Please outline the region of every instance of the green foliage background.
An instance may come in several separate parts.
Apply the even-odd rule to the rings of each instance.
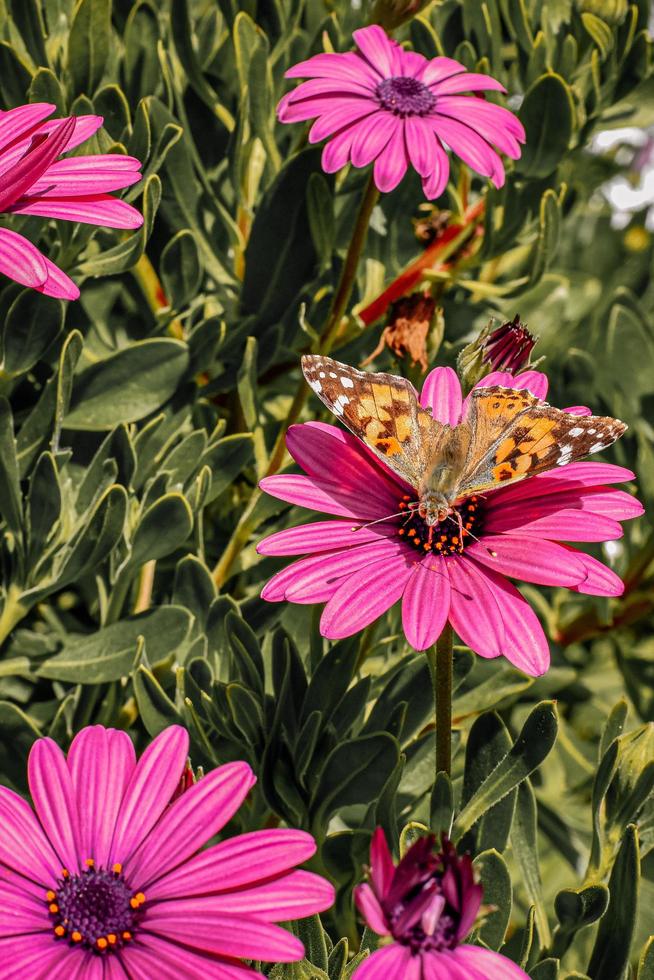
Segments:
[[[538,680],[456,649],[454,782],[431,785],[435,761],[426,658],[407,649],[394,611],[361,637],[330,645],[317,633],[318,609],[264,604],[257,595],[281,560],[256,558],[257,537],[301,520],[291,507],[255,494],[299,382],[298,359],[323,329],[366,177],[360,170],[325,177],[303,126],[276,125],[274,111],[289,65],[323,49],[347,50],[351,32],[370,16],[393,22],[402,0],[359,5],[336,0],[0,0],[0,105],[51,100],[61,113],[100,112],[106,124],[83,152],[129,152],[144,161],[144,181],[125,195],[146,214],[143,228],[129,235],[31,218],[11,221],[81,283],[81,300],[67,306],[2,280],[0,292],[0,495],[1,527],[0,780],[24,792],[26,755],[35,737],[48,734],[65,747],[84,724],[126,727],[140,746],[172,721],[189,727],[194,764],[209,769],[229,759],[247,758],[260,778],[240,829],[285,822],[313,831],[321,846],[315,865],[339,885],[338,906],[322,919],[294,926],[307,944],[307,962],[271,968],[270,977],[342,979],[351,975],[362,937],[350,899],[377,823],[404,846],[419,824],[446,829],[474,853],[493,911],[477,938],[521,963],[535,980],[654,978],[654,575],[654,541],[649,517],[627,526],[625,538],[603,555],[628,583],[624,598],[606,601],[553,589],[524,588],[552,638],[553,668]],[[504,81],[528,133],[525,151],[498,192],[454,163],[453,183],[438,205],[458,216],[466,203],[487,196],[481,232],[433,279],[443,316],[431,339],[431,360],[447,364],[488,318],[520,315],[539,336],[554,405],[589,404],[630,424],[610,458],[638,471],[638,492],[651,514],[654,501],[654,349],[652,241],[641,213],[617,230],[600,187],[617,174],[629,172],[630,153],[589,151],[594,134],[612,127],[654,123],[648,0],[441,0],[403,22],[395,35],[429,57],[444,53]],[[414,175],[377,205],[351,305],[361,309],[421,250],[411,224],[423,199]],[[383,322],[367,327],[353,315],[333,349],[338,358],[356,364],[375,348]],[[375,360],[376,368],[412,372],[387,352]],[[318,417],[314,399],[302,417]]]

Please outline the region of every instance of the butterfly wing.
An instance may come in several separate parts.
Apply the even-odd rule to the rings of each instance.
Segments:
[[[418,490],[429,459],[436,458],[439,446],[452,430],[434,420],[430,412],[420,406],[415,389],[406,379],[389,374],[363,372],[327,357],[307,355],[302,358],[302,369],[307,382],[324,404],[387,466],[399,477]]]
[[[490,386],[473,389],[464,423],[471,426],[472,440],[457,490],[457,497],[490,490],[577,460],[606,448],[624,433],[627,425],[610,417],[571,415],[537,399],[527,391]]]

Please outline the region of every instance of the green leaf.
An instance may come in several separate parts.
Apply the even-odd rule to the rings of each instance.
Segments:
[[[4,110],[17,107],[25,103],[25,94],[31,85],[32,73],[28,66],[18,55],[12,46],[4,41],[0,41],[0,94]]]
[[[11,531],[19,537],[22,537],[22,496],[20,488],[16,441],[14,435],[13,417],[10,405],[6,398],[0,396],[0,514]]]
[[[88,257],[77,266],[77,272],[82,275],[95,277],[100,276],[116,275],[126,271],[134,266],[142,256],[151,234],[156,214],[161,200],[162,188],[160,178],[155,174],[150,174],[143,182],[142,210],[144,221],[140,228],[114,246]]]
[[[559,924],[555,934],[552,950],[560,958],[568,950],[577,932],[581,929],[592,924],[602,917],[606,911],[609,900],[609,891],[605,884],[592,884],[578,889],[565,889],[557,893],[555,900],[555,909]]]
[[[563,78],[555,73],[541,75],[529,88],[520,109],[519,116],[525,128],[526,140],[520,160],[516,162],[516,169],[525,176],[534,178],[547,176],[553,172],[566,154],[572,137],[574,126],[574,105],[569,87]]]
[[[314,823],[316,827],[325,827],[330,815],[339,808],[368,802],[376,798],[382,791],[387,780],[393,772],[399,760],[399,747],[395,739],[384,732],[345,741],[332,750],[325,763],[313,794]]]
[[[36,562],[40,557],[53,527],[60,517],[62,498],[56,461],[51,453],[45,451],[38,459],[31,476],[26,509],[26,526],[29,544],[30,560]]]
[[[179,493],[169,493],[159,498],[145,511],[138,524],[132,540],[130,559],[130,564],[136,566],[150,560],[159,559],[171,553],[186,542],[193,529],[193,514],[184,496]]]
[[[165,660],[170,654],[176,654],[188,635],[191,623],[191,616],[183,607],[163,606],[117,622],[88,635],[74,636],[65,642],[61,651],[42,665],[37,672],[40,677],[83,684],[94,684],[117,680],[129,673],[133,663],[139,637],[143,638],[150,662],[155,663]]]
[[[139,0],[132,8],[128,16],[123,37],[125,48],[124,68],[126,79],[126,91],[133,106],[139,99],[156,91],[161,81],[161,75],[157,49],[159,38],[159,27],[157,13],[150,0]],[[145,157],[134,153],[140,160]]]
[[[523,880],[528,899],[536,907],[536,922],[541,943],[544,948],[549,947],[551,940],[550,930],[544,901],[538,853],[536,798],[530,782],[527,778],[518,787],[515,813],[511,833],[511,843],[514,854],[520,866]]]
[[[471,727],[466,747],[465,766],[461,803],[463,807],[472,798],[487,777],[488,773],[493,771],[511,748],[512,742],[506,727],[498,715],[492,712],[488,712],[481,715]],[[477,849],[485,850],[493,848],[501,852],[506,848],[514,812],[516,795],[514,790],[483,815],[477,827]]]
[[[601,919],[587,971],[592,980],[622,980],[628,967],[631,947],[637,921],[640,872],[638,833],[636,825],[629,825],[625,834],[609,879],[610,902],[606,913]]]
[[[112,33],[111,18],[111,0],[78,0],[68,38],[67,65],[74,92],[92,95],[102,79],[109,56]]]
[[[531,969],[529,973],[531,980],[558,980],[559,974],[559,960],[550,957],[543,960]]]
[[[170,15],[171,21],[171,34],[179,60],[185,71],[188,81],[197,95],[214,113],[217,118],[221,121],[228,131],[232,131],[235,125],[233,117],[229,111],[220,101],[216,93],[207,80],[201,66],[195,51],[192,33],[191,16],[187,0],[172,0]]]
[[[42,356],[57,337],[63,327],[64,317],[63,303],[50,297],[46,297],[33,290],[23,290],[9,308],[2,329],[2,367],[4,372],[11,376],[19,375],[29,370]]]
[[[141,719],[149,735],[154,738],[167,727],[173,724],[183,725],[182,717],[151,671],[141,664],[133,674],[134,693]]]
[[[479,818],[514,789],[542,763],[553,747],[556,737],[558,725],[554,701],[543,701],[532,710],[511,750],[489,775],[459,814],[455,822],[452,836],[455,841],[470,829]]]
[[[529,261],[529,280],[525,288],[529,288],[538,283],[549,266],[556,253],[559,241],[561,218],[560,204],[557,195],[552,189],[548,189],[543,195],[540,203],[538,236],[532,250]]]
[[[45,44],[46,32],[40,3],[35,0],[10,0],[11,16],[23,39],[26,47],[36,65],[48,66],[49,62]]]
[[[510,875],[505,861],[495,849],[489,849],[479,854],[473,862],[479,873],[480,881],[483,887],[483,904],[494,906],[495,910],[489,914],[479,932],[480,937],[487,946],[494,950],[499,950],[504,940],[512,909],[512,888]]]
[[[436,776],[430,802],[430,827],[437,836],[442,832],[450,836],[454,810],[453,788],[450,777],[445,771],[439,771]]]
[[[638,976],[638,980],[654,980],[654,936],[650,936],[643,950],[639,961]]]
[[[312,173],[309,177],[306,190],[308,219],[311,237],[321,266],[327,269],[331,262],[335,239],[335,231],[334,202],[332,188],[322,173]]]
[[[202,279],[202,269],[199,252],[194,235],[189,229],[178,232],[166,245],[161,255],[160,266],[161,277],[166,297],[173,310],[179,310],[195,296],[199,289]]]
[[[137,342],[86,369],[76,378],[71,408],[64,420],[65,428],[82,430],[99,430],[108,429],[122,422],[136,421],[155,411],[167,401],[175,391],[188,366],[188,351],[184,343],[173,339],[155,338]]]
[[[581,20],[586,30],[599,49],[602,60],[607,58],[613,46],[614,40],[614,33],[609,25],[599,17],[592,13],[586,12],[581,12]]]

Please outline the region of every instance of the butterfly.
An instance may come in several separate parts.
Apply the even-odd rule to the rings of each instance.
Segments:
[[[364,372],[327,357],[306,354],[302,359],[302,369],[307,382],[321,400],[379,459],[417,492],[417,511],[431,528],[452,514],[456,505],[472,495],[489,492],[605,449],[624,433],[627,425],[611,417],[573,415],[553,407],[525,390],[492,385],[472,389],[461,422],[454,427],[437,421],[428,409],[421,407],[416,390],[407,379],[389,374]]]

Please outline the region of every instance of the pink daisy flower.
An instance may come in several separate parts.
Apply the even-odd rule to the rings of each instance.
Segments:
[[[356,903],[369,928],[379,935],[390,939],[389,943],[366,959],[355,971],[353,980],[528,980],[527,974],[508,958],[485,948],[461,943],[471,930],[479,913],[483,888],[475,882],[470,856],[459,857],[451,843],[444,837],[442,851],[435,853],[435,839],[433,835],[420,838],[395,867],[383,832],[379,827],[371,838],[370,883],[359,885],[355,890]]]
[[[333,904],[333,886],[315,874],[293,868],[316,852],[313,837],[298,830],[277,829],[247,833],[200,850],[235,814],[256,780],[246,762],[223,764],[174,799],[185,769],[189,737],[183,728],[173,725],[156,737],[137,763],[131,740],[125,732],[95,726],[83,729],[73,740],[67,758],[50,738],[37,739],[29,755],[28,779],[35,810],[8,788],[0,787],[0,947],[3,980],[121,980],[177,980],[181,977],[251,980],[262,976],[242,963],[240,958],[287,962],[301,959],[305,952],[299,939],[273,923],[317,913]]]
[[[448,183],[449,165],[445,144],[476,172],[490,178],[497,188],[503,185],[505,177],[502,161],[495,148],[513,159],[519,159],[525,135],[521,122],[506,109],[465,93],[506,90],[491,76],[468,72],[463,64],[442,56],[429,60],[415,52],[406,50],[388,37],[382,28],[375,24],[352,33],[358,48],[356,52],[318,54],[286,71],[286,78],[309,78],[282,98],[277,109],[279,121],[286,123],[315,119],[308,138],[312,144],[328,138],[321,161],[325,172],[336,172],[349,161],[356,167],[365,167],[374,162],[374,181],[380,191],[389,192],[400,183],[410,163],[420,176],[426,198],[439,198]]]
[[[0,212],[61,219],[120,229],[132,229],[140,226],[144,220],[135,208],[108,193],[131,185],[141,180],[139,160],[129,156],[114,154],[62,157],[92,136],[104,122],[102,116],[82,116],[44,121],[57,107],[46,103],[35,103],[0,112]],[[3,226],[0,230],[0,272],[19,283],[53,297],[76,300],[80,291],[72,280],[25,237]]]
[[[332,425],[312,421],[289,428],[286,447],[305,474],[280,474],[263,479],[260,486],[273,497],[341,518],[296,527],[273,534],[257,545],[260,555],[307,555],[273,576],[261,593],[268,601],[325,602],[320,630],[327,639],[343,638],[365,628],[401,599],[403,631],[412,646],[420,651],[434,644],[448,619],[461,641],[485,659],[502,656],[529,675],[543,674],[549,665],[549,645],[536,615],[507,577],[548,586],[562,586],[587,594],[618,596],[624,591],[621,579],[595,558],[560,542],[600,542],[619,538],[624,533],[619,522],[643,514],[642,504],[630,494],[606,485],[634,479],[632,471],[615,465],[593,462],[575,462],[462,502],[457,508],[467,535],[460,541],[457,520],[442,522],[430,541],[429,527],[412,507],[416,492],[391,472],[356,437]],[[420,401],[441,423],[457,425],[466,409],[458,379],[453,369],[439,367],[426,377]],[[500,371],[485,376],[477,387],[497,385],[530,391],[536,398],[545,399],[548,383],[545,374],[531,370],[516,376]],[[589,409],[574,407],[567,412],[590,415]]]

